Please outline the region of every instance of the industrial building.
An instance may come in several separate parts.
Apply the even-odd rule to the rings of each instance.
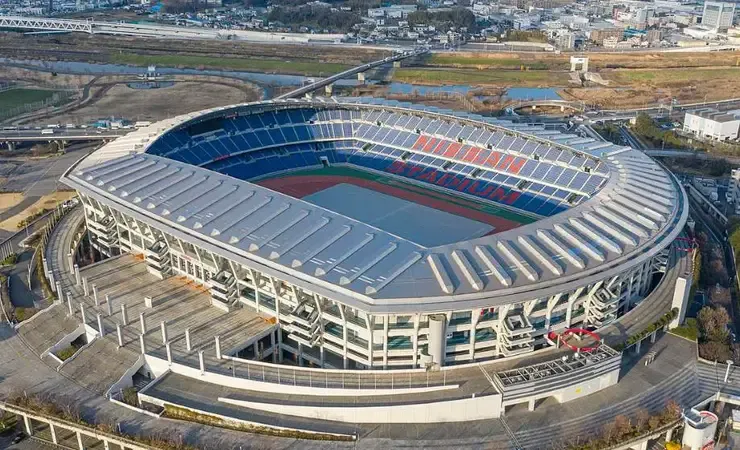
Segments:
[[[683,131],[694,134],[698,137],[711,139],[720,141],[735,140],[740,136],[740,115],[730,112],[721,112],[715,109],[709,108],[704,108],[685,113]]]

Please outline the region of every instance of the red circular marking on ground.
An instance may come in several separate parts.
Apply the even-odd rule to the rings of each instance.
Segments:
[[[471,207],[465,207],[430,196],[370,180],[349,176],[327,175],[294,175],[257,181],[260,186],[298,198],[304,197],[324,190],[336,185],[346,183],[369,189],[418,204],[491,225],[495,229],[487,234],[493,234],[519,227],[522,224],[476,210]],[[447,197],[456,201],[468,203],[462,199],[434,191],[429,193],[438,197]]]
[[[570,328],[563,331],[563,333],[559,335],[555,332],[549,332],[548,337],[554,341],[559,341],[564,345],[574,351],[590,352],[596,350],[599,346],[601,338],[597,333],[583,328]],[[565,339],[571,336],[576,336],[581,337],[586,336],[594,340],[587,343],[590,345],[582,346],[572,344]]]

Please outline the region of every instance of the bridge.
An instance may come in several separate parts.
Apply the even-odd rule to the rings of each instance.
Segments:
[[[104,34],[143,37],[159,37],[181,39],[221,39],[232,38],[242,40],[257,41],[277,43],[308,43],[315,42],[332,43],[342,38],[340,34],[324,34],[272,33],[257,31],[198,27],[192,26],[188,27],[162,24],[142,24],[122,22],[106,22],[102,21],[30,17],[20,16],[0,16],[0,28],[29,30],[45,32],[81,32],[91,34]]]
[[[581,101],[571,101],[551,99],[542,99],[544,100],[521,101],[511,106],[515,110],[526,108],[530,108],[535,111],[539,107],[559,107],[563,111],[566,109],[570,109],[579,112],[585,111],[585,103]]]
[[[27,29],[49,31],[83,32],[93,34],[93,22],[82,20],[56,19],[48,18],[39,18],[15,16],[0,16],[0,28]]]
[[[383,59],[358,66],[312,83],[276,97],[276,99],[283,99],[299,97],[312,92],[323,87],[330,87],[334,82],[357,74],[359,76],[372,69],[387,64],[400,62],[401,60],[421,55],[429,50],[423,49],[411,51],[405,51]],[[363,81],[365,77],[358,77]]]
[[[12,130],[0,130],[0,147],[4,144],[12,151],[17,143],[28,142],[52,142],[56,141],[61,142],[84,141],[108,141],[124,135],[132,131],[131,129],[106,130],[94,128],[80,129],[73,129],[59,128],[57,129],[48,128],[44,129]],[[47,130],[52,130],[51,134]]]

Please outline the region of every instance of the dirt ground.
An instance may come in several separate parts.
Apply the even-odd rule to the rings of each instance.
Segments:
[[[22,193],[0,193],[0,211],[4,211],[16,205],[22,201],[23,197]]]
[[[25,219],[44,208],[51,209],[55,207],[59,202],[63,202],[71,198],[77,194],[72,191],[58,191],[44,196],[43,196],[36,202],[17,215],[0,222],[0,229],[12,232],[16,232],[18,229],[18,224]]]
[[[209,82],[177,82],[173,86],[154,89],[133,89],[124,84],[118,84],[108,89],[103,87],[97,89],[107,89],[100,99],[79,109],[65,113],[57,119],[61,123],[87,123],[98,119],[114,117],[138,121],[153,121],[160,120],[177,115],[209,108],[249,101],[253,101],[259,99],[259,94],[254,89],[243,89],[232,85],[220,84]]]

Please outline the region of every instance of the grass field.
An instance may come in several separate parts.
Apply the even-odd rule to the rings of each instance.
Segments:
[[[510,86],[514,85],[526,87],[543,86],[563,86],[567,84],[567,78],[561,74],[544,71],[515,71],[476,70],[462,69],[455,70],[439,69],[399,69],[394,74],[394,81],[417,84],[454,84],[459,85],[463,84],[485,86]]]
[[[462,207],[475,210],[521,224],[534,223],[536,219],[503,207],[499,207],[489,202],[478,201],[469,197],[462,198],[454,195],[452,191],[449,195],[411,183],[404,182],[395,177],[385,176],[353,167],[343,166],[331,166],[327,168],[308,169],[290,172],[288,176],[320,176],[324,175],[345,176],[368,180],[396,187]],[[263,181],[269,179],[286,177],[285,173],[280,175],[259,179]]]
[[[462,56],[454,54],[433,54],[427,62],[428,65],[435,66],[469,67],[476,68],[501,68],[516,69],[523,66],[533,70],[544,70],[558,68],[555,66],[561,66],[565,67],[565,61],[559,62],[547,63],[540,61],[522,59],[517,57],[511,57],[505,58],[481,56],[477,55],[471,56]]]
[[[141,66],[153,65],[171,67],[207,68],[261,72],[267,72],[308,75],[328,75],[347,70],[351,66],[337,63],[324,63],[293,61],[252,58],[227,58],[212,56],[180,55],[145,55],[130,53],[118,53],[109,55],[112,63]]]
[[[602,72],[602,76],[606,79],[612,80],[618,83],[627,85],[632,83],[657,82],[661,84],[681,82],[696,82],[698,83],[713,79],[727,80],[728,82],[732,80],[740,80],[740,68],[736,69],[732,68],[723,68],[721,69],[667,69],[645,70],[618,70],[610,72]]]
[[[0,93],[0,111],[7,109],[12,109],[27,104],[45,100],[52,97],[55,91],[38,89],[23,89],[19,88],[6,91]]]

